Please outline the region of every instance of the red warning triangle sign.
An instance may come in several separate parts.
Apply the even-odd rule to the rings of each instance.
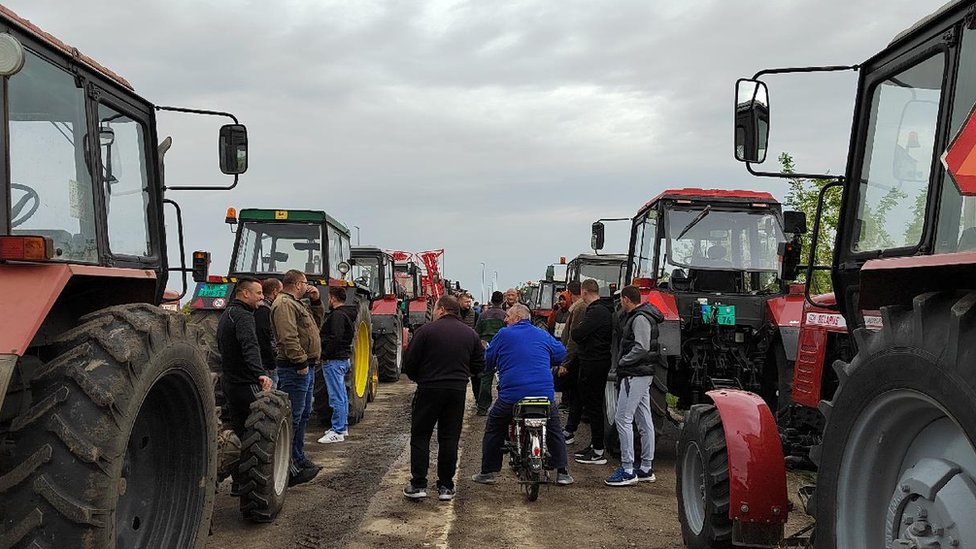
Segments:
[[[963,126],[951,142],[946,151],[942,156],[942,163],[963,195],[976,195],[976,107],[975,105]]]

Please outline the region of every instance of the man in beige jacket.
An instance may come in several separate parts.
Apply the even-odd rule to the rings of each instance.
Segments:
[[[297,270],[290,270],[283,275],[283,287],[271,307],[272,330],[277,344],[277,368],[279,376],[279,389],[288,394],[291,402],[293,418],[293,436],[292,461],[290,486],[311,480],[321,470],[304,454],[304,434],[312,409],[314,373],[320,361],[321,343],[319,332],[325,309],[318,289],[308,284],[305,274]],[[301,299],[309,299],[309,305],[305,304]]]

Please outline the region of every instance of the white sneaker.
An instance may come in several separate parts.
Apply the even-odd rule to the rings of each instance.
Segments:
[[[332,443],[343,442],[346,437],[342,434],[336,433],[330,430],[325,433],[317,442],[321,444],[327,444]]]

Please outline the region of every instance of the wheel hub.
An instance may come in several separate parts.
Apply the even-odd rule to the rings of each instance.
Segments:
[[[886,538],[889,542],[888,547],[895,549],[935,549],[961,546],[961,540],[972,540],[976,530],[976,524],[972,524],[972,510],[976,508],[976,484],[963,471],[961,467],[950,461],[943,459],[924,458],[904,473],[899,482],[899,487],[891,498],[886,525]]]

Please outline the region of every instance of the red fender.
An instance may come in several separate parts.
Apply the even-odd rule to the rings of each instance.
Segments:
[[[387,298],[377,299],[373,301],[371,313],[374,316],[397,315],[398,303],[395,298]]]
[[[803,317],[805,303],[804,288],[802,284],[792,284],[790,287],[790,293],[769,299],[767,302],[768,316],[776,326],[798,328]]]
[[[674,295],[657,289],[651,289],[645,288],[641,290],[642,302],[650,303],[654,305],[661,311],[664,316],[666,321],[680,321],[680,316]]]
[[[707,393],[718,409],[724,427],[729,465],[730,507],[729,514],[733,522],[733,543],[759,539],[766,540],[768,535],[781,536],[790,508],[787,492],[785,461],[779,431],[773,415],[761,397],[750,392],[732,389],[712,390]]]

